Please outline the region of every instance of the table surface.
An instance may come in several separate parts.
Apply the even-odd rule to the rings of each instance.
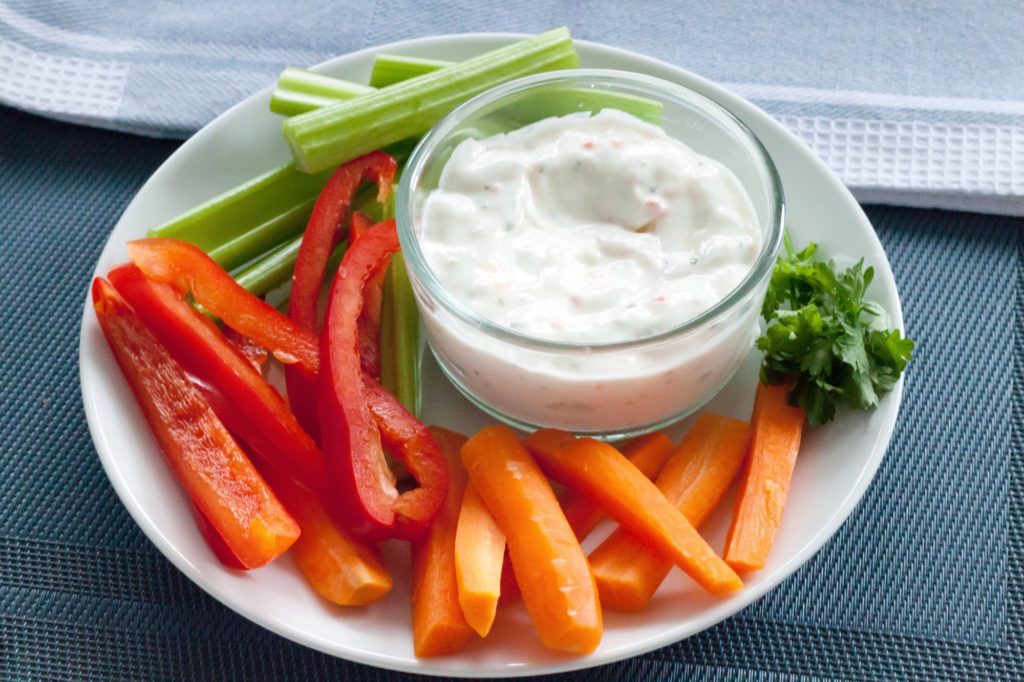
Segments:
[[[908,332],[918,343],[917,356],[908,371],[902,413],[889,451],[866,497],[837,535],[809,563],[766,598],[709,631],[646,656],[557,679],[614,680],[1019,679],[1024,673],[1024,478],[1020,357],[1022,350],[1022,219],[872,206],[866,208],[890,257],[902,297]],[[79,323],[91,269],[113,225],[138,187],[179,144],[62,124],[0,107],[0,289],[8,299],[0,309],[0,396],[0,679],[189,679],[321,679],[396,680],[402,676],[331,658],[279,638],[240,618],[200,591],[158,553],[124,511],[99,466],[83,415],[77,369]]]

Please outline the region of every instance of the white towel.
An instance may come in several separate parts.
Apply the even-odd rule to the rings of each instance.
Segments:
[[[862,201],[1024,216],[1024,4],[1018,0],[953,0],[849,2],[750,0],[732,3],[670,1],[569,3],[553,0],[525,3],[400,0],[340,0],[336,2],[253,0],[242,2],[170,0],[154,3],[95,0],[34,1],[0,0],[0,103],[67,120],[154,136],[186,137],[230,105],[272,82],[283,66],[312,64],[356,49],[410,37],[466,31],[538,32],[564,23],[574,36],[631,49],[690,69],[748,97],[792,129],[832,167]]]

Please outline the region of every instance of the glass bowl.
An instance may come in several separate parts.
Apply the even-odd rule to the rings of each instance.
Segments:
[[[628,72],[597,69],[578,69],[538,74],[495,87],[456,108],[429,131],[412,154],[398,188],[395,207],[399,236],[429,346],[444,373],[471,402],[501,421],[526,431],[547,426],[608,439],[622,438],[660,428],[697,410],[725,385],[751,349],[758,330],[759,311],[782,240],[784,199],[776,167],[756,136],[724,107],[690,89],[664,80]],[[426,262],[418,240],[423,200],[437,187],[444,165],[457,145],[467,138],[483,138],[553,116],[600,109],[610,99],[630,109],[630,102],[660,105],[660,126],[671,136],[731,169],[749,195],[764,238],[757,260],[739,285],[711,308],[669,330],[646,338],[612,343],[571,343],[527,336],[479,316],[447,291]]]

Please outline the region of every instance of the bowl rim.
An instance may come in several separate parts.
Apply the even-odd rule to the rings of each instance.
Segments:
[[[516,79],[494,87],[464,102],[431,127],[414,149],[401,176],[395,197],[395,218],[402,252],[414,281],[424,287],[433,299],[461,321],[491,336],[512,344],[550,352],[570,352],[607,353],[653,346],[676,339],[724,317],[747,297],[771,273],[784,241],[785,199],[781,179],[774,161],[759,138],[736,114],[714,99],[689,88],[660,78],[623,70],[596,68],[577,68],[544,72]],[[426,164],[451,132],[466,118],[505,97],[544,85],[573,82],[588,84],[621,84],[666,99],[673,99],[695,107],[727,127],[748,143],[754,154],[754,160],[767,187],[768,213],[766,223],[767,231],[756,261],[739,284],[720,300],[699,314],[659,333],[635,339],[596,343],[590,342],[557,341],[521,333],[477,314],[446,289],[426,261],[413,226],[414,187],[422,176]]]

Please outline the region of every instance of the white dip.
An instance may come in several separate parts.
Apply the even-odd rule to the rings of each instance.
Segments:
[[[741,183],[725,165],[696,153],[661,129],[618,110],[546,119],[511,133],[459,143],[443,169],[437,186],[424,200],[416,228],[424,259],[449,294],[479,316],[525,336],[553,341],[593,344],[640,340],[673,328],[703,312],[734,290],[755,264],[763,242],[759,219]],[[759,284],[723,318],[666,342],[613,351],[555,350],[501,339],[470,326],[435,305],[421,305],[431,345],[447,373],[468,393],[493,410],[527,425],[550,426],[582,432],[622,432],[656,424],[695,407],[719,390],[750,350],[764,287]]]
[[[741,283],[756,259],[763,241],[756,214],[740,182],[724,165],[694,152],[659,128],[617,110],[604,110],[595,115],[579,114],[544,120],[508,134],[460,143],[445,166],[437,189],[428,196],[423,210],[420,243],[428,264],[451,295],[484,318],[527,335],[555,341],[602,343],[639,339],[668,330],[710,308]]]

